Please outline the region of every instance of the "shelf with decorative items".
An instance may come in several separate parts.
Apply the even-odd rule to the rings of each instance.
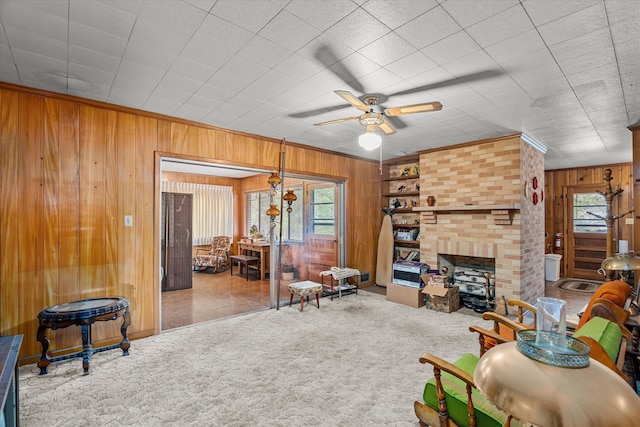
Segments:
[[[393,211],[392,216],[394,239],[394,261],[398,259],[408,259],[414,261],[419,261],[419,251],[420,213],[416,211],[420,203],[420,182],[419,155],[411,155],[385,161],[383,165],[381,182],[382,194],[382,205]]]

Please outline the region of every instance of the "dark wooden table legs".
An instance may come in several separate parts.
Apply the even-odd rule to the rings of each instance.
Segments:
[[[41,357],[37,364],[41,375],[47,374],[49,363],[82,357],[84,374],[89,374],[90,360],[93,354],[117,348],[121,349],[124,357],[129,354],[130,343],[127,336],[127,329],[130,324],[129,302],[124,298],[104,298],[98,299],[79,301],[47,308],[39,314],[40,323],[37,334],[37,339],[42,345]],[[61,329],[73,325],[81,326],[82,342],[82,350],[76,353],[52,358],[47,354],[50,342],[46,334],[47,329]],[[119,317],[123,317],[123,323],[121,327],[122,341],[118,344],[110,345],[93,349],[91,325],[97,321],[104,321],[115,320]]]

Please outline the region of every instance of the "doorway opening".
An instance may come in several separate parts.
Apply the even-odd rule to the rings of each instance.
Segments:
[[[566,245],[566,255],[567,277],[582,279],[599,280],[602,276],[597,272],[606,256],[606,246],[607,226],[604,220],[597,217],[606,215],[606,204],[603,195],[598,192],[601,186],[594,186],[568,187],[567,191],[568,211],[566,227],[567,232]]]
[[[179,282],[171,291],[162,291],[163,278],[170,274],[161,267],[160,282],[160,329],[165,330],[210,320],[271,308],[288,306],[289,299],[288,284],[297,281],[310,280],[319,281],[319,272],[334,266],[343,266],[345,234],[344,183],[321,177],[287,174],[276,197],[281,214],[276,217],[271,241],[271,223],[265,208],[265,193],[269,192],[268,178],[271,171],[168,157],[161,157],[160,162],[160,182],[173,180],[203,184],[229,186],[233,188],[233,224],[229,232],[231,239],[229,255],[248,255],[263,259],[262,268],[231,263],[230,268],[213,272],[207,270],[193,271],[190,257],[186,268],[191,269],[192,287],[181,290]],[[288,213],[287,204],[279,207],[281,191],[293,190],[297,197]],[[209,248],[200,237],[193,240],[192,251]],[[261,245],[260,252],[248,252],[246,242],[254,243]],[[161,247],[161,256],[166,256],[166,251]],[[169,265],[161,259],[160,266]],[[166,225],[160,218],[158,224]],[[252,226],[257,235],[252,236]]]

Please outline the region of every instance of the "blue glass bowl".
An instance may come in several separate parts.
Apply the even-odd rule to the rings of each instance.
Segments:
[[[583,368],[589,366],[589,357],[590,349],[587,344],[579,340],[569,336],[565,336],[565,346],[560,344],[562,337],[561,335],[553,332],[540,331],[534,330],[523,330],[518,332],[517,337],[517,346],[520,352],[531,359],[553,366],[571,368]],[[550,345],[541,346],[536,344],[536,339],[539,334],[545,334],[545,339]]]

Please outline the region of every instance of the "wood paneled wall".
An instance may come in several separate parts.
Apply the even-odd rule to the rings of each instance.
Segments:
[[[38,313],[45,307],[73,300],[110,295],[123,295],[131,300],[132,323],[128,331],[133,339],[159,332],[159,242],[157,226],[159,183],[159,160],[162,155],[272,170],[278,169],[281,149],[280,141],[230,131],[101,103],[0,83],[0,335],[25,334],[21,355],[23,362],[37,360],[41,349],[36,339]],[[376,162],[287,143],[287,172],[346,180],[347,218],[347,261],[349,265],[374,274],[377,235],[381,219],[379,170]],[[53,352],[80,346],[80,334],[76,327],[49,332]],[[94,343],[118,342],[119,322],[101,322],[94,327]],[[133,215],[133,227],[124,227],[124,215]]]
[[[637,125],[629,128],[632,133],[633,156],[632,167],[632,175],[631,180],[634,197],[634,202],[633,204],[635,211],[632,215],[633,219],[640,219],[640,126]],[[634,231],[633,234],[635,242],[640,242],[640,227],[634,227]],[[636,253],[640,252],[640,243],[638,249],[631,245],[629,249],[634,248]],[[636,282],[640,281],[640,277],[636,277]]]
[[[554,242],[555,234],[562,233],[566,237],[565,218],[567,206],[564,189],[569,186],[601,185],[600,191],[605,191],[606,183],[603,179],[605,169],[611,168],[613,180],[611,182],[613,189],[620,188],[624,190],[617,200],[617,204],[614,204],[614,215],[624,214],[633,208],[633,187],[632,162],[623,164],[601,165],[595,166],[545,171],[545,228],[547,235],[545,242],[545,248],[551,248],[554,253],[563,254],[565,243],[560,251],[554,249]],[[614,239],[629,240],[629,249],[634,247],[633,225],[625,225],[625,219],[621,219],[614,227]],[[630,214],[627,218],[634,218]],[[563,265],[566,258],[563,256]]]

